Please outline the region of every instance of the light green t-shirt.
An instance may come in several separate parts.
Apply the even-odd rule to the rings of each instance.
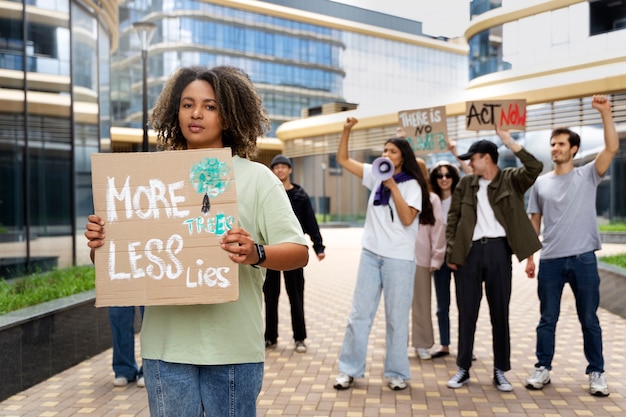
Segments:
[[[239,265],[239,299],[234,302],[210,305],[162,306],[146,306],[141,333],[141,357],[149,359],[156,359],[169,362],[208,365],[264,362],[265,355],[262,313],[262,290],[265,268],[254,268],[248,265]],[[300,224],[294,214],[283,185],[266,166],[235,156],[233,160],[238,204],[239,225],[250,233],[255,242],[269,245],[285,242],[307,245]]]

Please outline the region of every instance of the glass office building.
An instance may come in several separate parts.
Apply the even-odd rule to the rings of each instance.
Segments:
[[[233,65],[243,68],[252,78],[271,116],[272,129],[268,136],[260,139],[260,161],[268,162],[286,147],[273,135],[282,123],[312,114],[358,108],[373,114],[397,108],[414,108],[433,98],[440,100],[462,88],[467,82],[467,46],[423,34],[421,23],[324,0],[312,2],[286,1],[173,0],[111,1],[85,0],[4,0],[0,4],[0,126],[0,277],[8,269],[29,264],[35,268],[89,263],[87,246],[83,234],[87,215],[92,212],[90,155],[94,152],[141,150],[143,82],[140,39],[133,30],[133,22],[153,22],[157,27],[148,51],[148,104],[152,107],[167,77],[180,65]],[[154,135],[150,134],[151,148],[155,148]]]
[[[114,132],[127,128],[142,128],[142,64],[139,53],[139,39],[131,28],[134,21],[149,21],[158,25],[149,49],[148,65],[149,107],[153,105],[166,78],[178,67],[189,65],[231,65],[244,69],[255,84],[270,115],[272,128],[267,136],[274,137],[276,129],[283,123],[301,117],[303,109],[317,108],[328,103],[348,103],[380,111],[383,106],[400,103],[410,106],[417,98],[447,93],[463,87],[467,81],[466,70],[466,49],[421,34],[421,23],[323,0],[312,2],[281,1],[241,2],[187,0],[150,2],[122,1],[120,5],[120,42],[112,60],[112,109]],[[113,145],[120,150],[131,150],[135,148],[120,135]]]
[[[55,265],[64,266],[87,261],[85,245],[82,235],[86,215],[93,211],[91,200],[90,153],[107,148],[110,138],[110,49],[116,43],[117,23],[117,8],[108,2],[58,0],[5,0],[0,3],[0,122],[0,276],[6,276],[8,271],[22,270],[28,263],[34,268],[45,268]]]
[[[459,153],[463,152],[478,138],[488,138],[500,143],[493,131],[465,131],[466,102],[503,99],[526,99],[526,131],[515,133],[516,138],[543,161],[545,170],[551,170],[549,140],[551,129],[565,125],[581,133],[582,143],[576,162],[581,165],[592,160],[603,145],[603,134],[599,113],[591,108],[591,96],[598,93],[609,94],[613,107],[613,115],[621,140],[621,149],[599,190],[597,202],[598,214],[606,219],[626,219],[626,196],[623,192],[626,175],[626,56],[623,52],[626,36],[625,23],[626,3],[622,1],[597,0],[535,1],[531,4],[523,0],[475,0],[470,2],[470,22],[464,33],[469,45],[467,68],[469,82],[454,95],[446,97],[443,103],[431,95],[416,109],[443,104],[446,108],[448,137],[457,141]],[[343,174],[334,159],[341,132],[341,121],[345,116],[330,115],[312,120],[304,119],[286,123],[278,130],[278,136],[284,143],[285,154],[295,157],[294,180],[305,187],[311,196],[330,200],[330,218],[357,223],[364,217],[367,193],[355,177]],[[360,119],[362,128],[353,131],[350,147],[356,160],[370,161],[381,154],[383,140],[394,134],[398,121],[397,113],[381,109],[375,116],[358,109],[349,113]],[[516,157],[503,148],[501,162],[505,166],[517,164]],[[450,154],[442,153],[425,156],[431,164],[441,158],[454,160]],[[321,173],[320,167],[329,167]]]

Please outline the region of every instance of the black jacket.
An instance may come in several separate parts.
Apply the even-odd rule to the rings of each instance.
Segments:
[[[293,188],[287,191],[293,210],[301,225],[304,233],[309,235],[313,243],[313,248],[316,254],[324,253],[325,247],[322,242],[322,238],[312,205],[308,195],[301,186],[292,183]]]

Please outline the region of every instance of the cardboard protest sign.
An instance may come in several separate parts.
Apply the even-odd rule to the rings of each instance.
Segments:
[[[109,306],[213,304],[238,300],[238,266],[219,245],[220,236],[237,224],[238,216],[234,173],[230,148],[144,153],[113,153],[92,155],[92,183],[95,213],[105,221],[105,245],[95,251],[96,281],[96,307]]]
[[[398,112],[398,117],[400,126],[403,130],[413,150],[416,155],[424,155],[434,153],[438,153],[447,151],[447,123],[445,106],[412,110],[407,110]]]
[[[474,131],[485,130],[493,130],[495,125],[507,130],[514,129],[521,130],[525,130],[526,122],[526,99],[519,100],[503,100],[481,101],[466,102],[466,130]]]

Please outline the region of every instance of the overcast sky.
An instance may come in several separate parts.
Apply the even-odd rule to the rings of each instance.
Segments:
[[[338,2],[376,11],[420,21],[423,23],[423,32],[428,35],[453,37],[462,36],[469,22],[469,0],[331,0]]]

